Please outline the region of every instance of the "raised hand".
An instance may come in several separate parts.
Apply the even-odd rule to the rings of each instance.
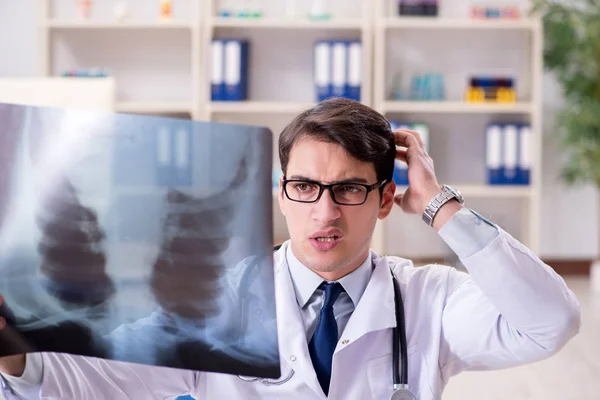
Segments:
[[[402,129],[394,131],[395,142],[397,146],[403,147],[406,149],[397,149],[396,154],[396,158],[408,164],[408,178],[409,184],[408,188],[404,193],[400,193],[395,196],[395,203],[402,208],[403,211],[410,214],[422,214],[426,208],[430,200],[441,190],[435,174],[433,161],[426,151],[420,135],[415,131]]]

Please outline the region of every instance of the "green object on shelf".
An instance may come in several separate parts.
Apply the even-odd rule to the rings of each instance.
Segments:
[[[316,15],[312,14],[309,14],[308,17],[311,20],[327,20],[331,19],[332,15],[330,14],[320,14]]]
[[[263,14],[262,10],[251,10],[253,11],[246,10],[242,10],[237,13],[237,17],[246,18],[262,18]]]

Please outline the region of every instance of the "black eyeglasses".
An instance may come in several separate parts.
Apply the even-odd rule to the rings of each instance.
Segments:
[[[283,191],[290,200],[303,203],[313,203],[318,201],[325,189],[329,190],[332,199],[336,204],[345,205],[360,205],[365,203],[369,193],[374,190],[379,188],[388,181],[384,180],[371,185],[349,182],[344,182],[332,184],[323,184],[315,181],[307,180],[283,179]]]

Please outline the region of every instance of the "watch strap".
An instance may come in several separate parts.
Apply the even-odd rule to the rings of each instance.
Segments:
[[[446,185],[442,185],[441,190],[428,204],[422,216],[423,221],[428,225],[432,227],[435,216],[441,207],[443,205],[449,201],[454,198],[458,199],[460,201],[459,195],[452,190]]]

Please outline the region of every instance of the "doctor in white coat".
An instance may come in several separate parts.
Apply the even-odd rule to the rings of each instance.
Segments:
[[[405,310],[408,387],[419,400],[439,400],[449,379],[462,371],[507,368],[546,359],[559,351],[580,329],[579,303],[561,278],[536,255],[501,228],[465,206],[459,192],[438,183],[431,160],[416,132],[404,130],[393,132],[384,117],[364,105],[348,100],[334,98],[298,115],[280,134],[279,153],[284,174],[278,201],[287,222],[290,238],[274,253],[277,324],[282,374],[279,379],[265,380],[217,373],[188,371],[52,353],[38,353],[0,358],[3,396],[7,399],[172,399],[188,394],[201,400],[226,399],[389,399],[394,391],[393,366],[393,329],[396,325],[392,271],[398,282]],[[414,266],[410,260],[377,254],[369,248],[377,219],[386,218],[395,204],[403,211],[423,219],[459,257],[469,274],[441,265]],[[399,195],[392,180],[395,158],[408,163],[409,189]],[[396,145],[407,148],[396,151]]]

